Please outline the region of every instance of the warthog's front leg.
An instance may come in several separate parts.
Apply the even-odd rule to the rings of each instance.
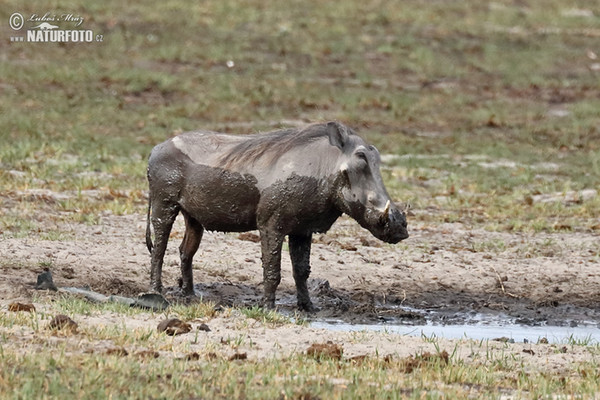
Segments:
[[[316,311],[310,299],[307,286],[307,282],[310,272],[310,257],[312,234],[307,235],[289,235],[289,251],[293,269],[293,275],[297,290],[297,302],[299,310],[310,311]]]
[[[260,234],[261,238],[262,263],[263,267],[264,285],[264,290],[263,305],[268,308],[275,308],[276,291],[281,279],[281,275],[280,271],[281,267],[281,253],[284,236],[277,232],[271,232],[268,230],[261,230]]]
[[[151,220],[154,230],[155,240],[151,255],[151,290],[160,294],[163,288],[162,281],[162,272],[163,260],[172,226],[179,211],[176,205],[168,204],[166,205],[157,201],[153,203],[152,212],[152,216]]]

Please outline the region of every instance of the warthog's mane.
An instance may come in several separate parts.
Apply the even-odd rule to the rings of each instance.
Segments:
[[[257,134],[249,135],[242,141],[234,146],[228,153],[221,157],[219,165],[224,168],[231,168],[240,165],[256,163],[259,159],[262,163],[274,164],[280,156],[293,149],[302,147],[322,138],[328,137],[327,124],[312,124],[302,128],[292,128]]]

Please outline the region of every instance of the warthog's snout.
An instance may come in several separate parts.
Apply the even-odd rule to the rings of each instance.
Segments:
[[[388,200],[383,211],[379,217],[379,221],[380,232],[377,236],[382,240],[388,243],[395,244],[409,237],[407,229],[406,211],[401,211],[396,205],[392,205],[391,201]]]

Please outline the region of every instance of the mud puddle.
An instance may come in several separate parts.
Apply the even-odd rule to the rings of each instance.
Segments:
[[[570,341],[600,343],[600,310],[569,304],[535,304],[526,299],[495,299],[502,302],[502,310],[490,308],[487,302],[475,300],[476,296],[471,296],[468,305],[453,305],[439,300],[440,293],[433,293],[431,303],[437,302],[446,304],[421,307],[380,302],[372,292],[340,289],[330,286],[327,280],[309,279],[309,287],[314,304],[319,308],[315,313],[299,313],[314,327],[323,328],[334,331],[385,331],[403,335],[448,338],[468,338],[478,340],[492,340],[502,338],[507,341],[536,343],[543,337],[551,343],[566,343]],[[222,305],[249,307],[259,305],[262,294],[262,286],[215,282],[211,284],[196,284],[196,292],[198,296]],[[292,318],[298,317],[295,291],[289,285],[278,292],[277,311]]]
[[[431,319],[426,317],[427,311],[410,309],[406,312],[420,313],[424,315],[424,319],[416,320],[412,323],[408,321],[397,321],[373,324],[354,324],[335,319],[315,319],[309,324],[313,327],[337,331],[350,332],[371,331],[386,332],[410,336],[421,336],[431,338],[460,339],[465,338],[477,340],[496,340],[514,343],[536,343],[546,340],[550,343],[565,344],[570,342],[593,343],[600,343],[600,325],[593,321],[571,321],[567,324],[562,326],[549,325],[543,322],[535,325],[521,324],[507,315],[497,314],[468,313],[461,316],[455,314],[451,324],[439,323],[443,319],[438,316]]]

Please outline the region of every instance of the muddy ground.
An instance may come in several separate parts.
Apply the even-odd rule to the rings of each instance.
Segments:
[[[582,232],[525,234],[521,233],[491,232],[459,223],[427,224],[416,222],[418,214],[429,211],[414,210],[409,218],[410,238],[397,245],[383,244],[349,218],[341,218],[327,234],[313,237],[312,270],[309,286],[313,301],[320,311],[308,318],[341,320],[351,323],[388,323],[420,324],[426,321],[445,324],[471,323],[482,317],[498,318],[509,323],[564,326],[593,325],[600,321],[600,248],[598,234]],[[58,212],[41,208],[30,216],[37,224],[39,231],[0,241],[0,300],[2,307],[14,300],[27,300],[34,296],[36,275],[49,267],[58,286],[83,287],[108,295],[134,296],[149,289],[149,255],[145,245],[145,216],[140,214],[120,216],[104,214],[97,225],[75,224]],[[198,297],[224,305],[249,306],[258,304],[262,293],[262,273],[257,232],[247,234],[207,232],[194,261],[194,276]],[[180,216],[174,228],[165,260],[164,281],[170,300],[177,300],[179,265],[178,247],[185,229]],[[282,263],[282,282],[278,290],[277,305],[283,313],[295,312],[295,291],[289,258],[285,253]],[[50,232],[61,232],[55,240],[43,240]]]

